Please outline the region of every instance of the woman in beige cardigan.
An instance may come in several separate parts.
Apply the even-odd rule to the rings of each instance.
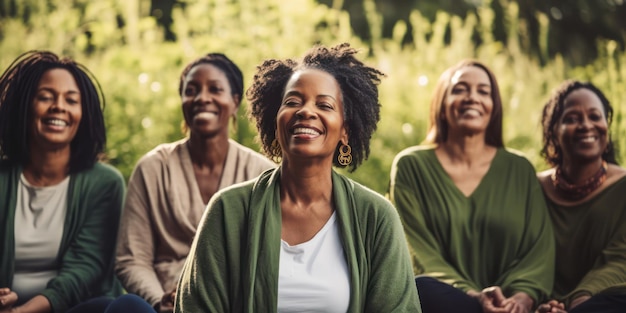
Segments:
[[[262,155],[229,139],[229,120],[235,119],[241,100],[243,89],[242,73],[236,65],[223,54],[211,53],[190,63],[182,72],[179,88],[182,101],[182,108],[189,137],[179,141],[160,145],[140,159],[129,181],[128,192],[124,209],[116,261],[116,272],[126,290],[143,298],[159,312],[172,312],[177,279],[188,253],[200,219],[208,201],[215,192],[233,184],[251,179],[275,165]]]

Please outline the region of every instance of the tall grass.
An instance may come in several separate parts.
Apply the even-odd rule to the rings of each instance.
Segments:
[[[604,90],[616,109],[612,137],[621,147],[626,139],[624,125],[626,54],[617,50],[615,42],[597,42],[600,58],[586,67],[571,67],[559,56],[543,65],[520,52],[516,4],[510,3],[506,12],[508,40],[505,44],[493,40],[491,29],[495,13],[486,6],[462,19],[440,11],[433,23],[429,22],[416,11],[410,15],[414,44],[402,45],[402,39],[409,28],[401,21],[395,26],[393,38],[381,38],[381,16],[366,2],[367,16],[372,26],[372,42],[364,43],[351,32],[348,13],[317,4],[312,0],[242,0],[238,1],[220,0],[190,1],[174,9],[174,30],[177,42],[164,42],[162,32],[148,13],[150,2],[146,0],[50,1],[25,0],[18,3],[18,17],[0,19],[0,65],[3,69],[19,54],[30,49],[45,49],[72,56],[89,67],[102,83],[107,99],[106,115],[109,159],[127,178],[139,157],[159,143],[175,140],[183,136],[180,130],[182,118],[177,90],[180,72],[186,63],[207,52],[224,52],[242,68],[248,85],[257,65],[267,58],[299,57],[316,42],[328,45],[347,42],[362,50],[363,59],[388,74],[380,86],[382,112],[378,130],[372,139],[370,158],[351,177],[381,193],[386,191],[390,166],[395,154],[408,146],[418,144],[424,139],[428,123],[428,106],[434,84],[444,69],[464,58],[475,58],[487,64],[496,73],[504,101],[504,138],[507,146],[522,151],[540,171],[546,166],[539,156],[541,145],[540,117],[541,109],[551,90],[566,79],[573,78],[592,81]],[[244,144],[257,148],[254,125],[247,119],[245,100],[232,136]],[[548,19],[544,19],[542,33],[547,33]],[[472,36],[479,36],[481,44],[475,46]],[[618,159],[625,159],[623,151]]]

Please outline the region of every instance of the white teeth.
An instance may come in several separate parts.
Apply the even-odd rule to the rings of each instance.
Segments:
[[[295,128],[293,131],[294,134],[303,134],[314,135],[318,135],[320,134],[316,131],[312,129],[308,128]]]
[[[201,112],[194,115],[194,118],[207,119],[213,118],[218,115],[217,114],[213,112]]]
[[[468,109],[464,111],[462,111],[462,114],[467,116],[476,117],[480,116],[480,114],[477,110],[473,109]]]
[[[67,122],[59,119],[53,119],[45,121],[48,125],[49,124],[57,126],[67,126],[68,124]]]
[[[588,143],[594,142],[598,139],[596,138],[598,137],[592,136],[588,137],[585,137],[580,139],[581,142]]]

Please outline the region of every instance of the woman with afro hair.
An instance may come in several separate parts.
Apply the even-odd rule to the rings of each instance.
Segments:
[[[280,162],[279,167],[265,172],[255,180],[221,191],[212,198],[201,223],[179,282],[175,312],[421,312],[418,296],[414,283],[408,251],[400,220],[392,205],[380,195],[334,171],[333,166],[354,169],[369,155],[369,141],[379,119],[378,84],[383,73],[364,64],[355,58],[356,50],[345,43],[331,48],[316,45],[300,60],[267,60],[260,66],[247,93],[252,116],[256,122],[263,148],[267,155]]]

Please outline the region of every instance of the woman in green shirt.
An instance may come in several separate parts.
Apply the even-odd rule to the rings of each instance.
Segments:
[[[123,291],[113,272],[115,246],[125,187],[122,175],[111,166],[98,162],[105,148],[106,138],[103,110],[104,98],[97,82],[87,69],[76,62],[45,51],[30,51],[17,58],[0,77],[0,312],[68,312],[103,312],[109,302]]]
[[[219,191],[211,200],[201,222],[177,288],[175,312],[421,312],[417,291],[414,286],[409,256],[399,217],[391,204],[381,196],[334,171],[333,166],[354,170],[369,155],[369,141],[379,119],[378,84],[383,73],[364,64],[355,57],[357,50],[345,43],[331,48],[316,46],[301,60],[268,60],[259,66],[247,94],[265,152],[273,158],[282,160],[278,168],[267,171],[254,180]]]
[[[528,312],[549,293],[552,286],[554,244],[545,202],[532,165],[523,157],[502,147],[502,105],[496,78],[484,64],[467,59],[445,71],[439,80],[431,106],[431,126],[426,145],[407,148],[396,156],[391,169],[390,197],[400,214],[412,256],[417,285],[424,312]]]
[[[553,300],[539,307],[540,312],[567,312],[573,313],[590,312],[596,313],[626,312],[626,196],[626,170],[616,164],[615,154],[609,132],[613,109],[604,94],[590,82],[566,81],[554,93],[543,109],[543,145],[542,154],[553,168],[538,175],[547,199],[556,241],[556,259],[554,287],[552,294]]]

